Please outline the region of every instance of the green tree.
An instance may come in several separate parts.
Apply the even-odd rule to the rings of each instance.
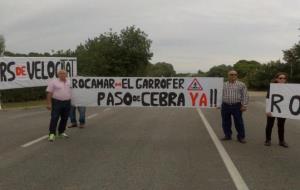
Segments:
[[[289,81],[299,83],[300,81],[300,42],[299,42],[296,44],[291,48],[283,51],[284,56],[283,58],[286,62],[285,72],[289,73]]]
[[[195,74],[191,73],[177,73],[176,76],[179,77],[191,77]]]
[[[28,53],[28,56],[31,57],[39,57],[43,56],[43,54],[35,52],[32,52]]]
[[[246,78],[247,81],[247,76],[250,75],[251,75],[256,72],[259,68],[261,64],[259,62],[255,61],[239,60],[238,62],[233,65],[233,67],[238,73],[240,78],[242,79]]]
[[[252,89],[261,90],[265,90],[268,86],[270,82],[278,71],[284,71],[285,64],[281,63],[278,59],[277,61],[270,61],[269,63],[260,65],[259,69],[249,77],[248,78],[247,83],[249,88]]]
[[[197,73],[192,74],[193,77],[205,77],[206,75],[206,73],[201,70],[198,70]]]
[[[232,66],[228,66],[228,65],[223,64],[221,65],[215,66],[210,69],[206,74],[207,77],[222,77],[227,78],[227,75],[228,71],[232,69]]]
[[[249,88],[249,82],[255,80],[255,76],[256,72],[260,69],[261,65],[259,62],[255,61],[251,60],[253,61],[243,60],[239,60],[238,62],[234,64],[233,68],[238,72],[239,78],[241,81],[245,82],[248,86]]]
[[[153,55],[150,51],[151,44],[151,40],[147,38],[147,34],[142,31],[134,26],[131,26],[121,30],[120,34],[110,31],[100,35],[96,38],[87,40],[85,44],[80,44],[77,48],[75,52],[78,60],[78,68],[79,74],[85,75],[100,76],[139,76],[144,74],[149,63],[149,61]]]
[[[25,57],[29,55],[22,53],[15,53],[8,51],[4,51],[4,56],[8,56],[19,57]]]
[[[50,53],[45,52],[42,56],[51,55],[49,56],[58,57],[74,57],[76,56],[75,52],[70,49],[66,50],[60,50],[56,51],[52,50],[52,55],[48,54]]]
[[[0,35],[0,55],[1,57],[4,53],[5,49],[5,40],[3,36],[4,35]]]
[[[153,65],[151,64],[148,65],[147,70],[147,76],[158,77],[171,77],[176,75],[176,71],[174,70],[173,65],[168,63],[163,62],[159,62]]]
[[[123,58],[122,62],[123,67],[122,68],[126,71],[125,76],[132,76],[141,75],[145,73],[146,66],[148,65],[150,59],[152,58],[153,54],[150,50],[151,45],[152,41],[148,39],[148,35],[139,29],[134,26],[130,26],[122,30],[120,35],[121,43],[122,56]]]

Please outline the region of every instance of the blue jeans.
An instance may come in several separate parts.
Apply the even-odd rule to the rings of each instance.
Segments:
[[[231,128],[232,122],[231,115],[233,116],[235,127],[237,131],[237,138],[240,139],[244,139],[245,137],[245,132],[243,118],[242,118],[241,103],[234,104],[232,105],[224,103],[222,103],[221,111],[222,121],[222,127],[226,138],[231,138],[232,132]]]
[[[80,125],[84,125],[85,123],[85,117],[86,107],[80,107],[82,106],[74,107],[76,106],[71,106],[70,115],[70,119],[72,124],[77,124],[76,115],[76,107],[79,113],[79,121]]]
[[[58,130],[59,133],[63,133],[65,131],[68,118],[70,110],[71,105],[71,101],[69,100],[65,101],[55,100],[57,99],[52,99],[52,104],[51,115],[50,124],[49,128],[50,134],[56,134],[56,130],[58,121],[60,117],[60,120]]]

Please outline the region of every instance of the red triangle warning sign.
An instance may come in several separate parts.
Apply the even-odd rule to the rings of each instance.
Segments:
[[[188,88],[188,90],[200,91],[204,89],[202,87],[196,78],[191,82],[191,83]]]

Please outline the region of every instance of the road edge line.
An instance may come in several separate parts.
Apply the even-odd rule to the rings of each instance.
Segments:
[[[204,125],[208,132],[220,155],[235,185],[238,190],[249,190],[248,186],[247,185],[236,167],[233,162],[229,155],[226,151],[224,147],[217,136],[213,130],[211,126],[200,109],[201,108],[196,108],[197,111],[204,124]]]

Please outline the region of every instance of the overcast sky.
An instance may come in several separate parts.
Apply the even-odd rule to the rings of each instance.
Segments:
[[[254,60],[264,63],[274,60],[282,59],[282,50],[289,49],[299,41],[300,13],[300,0],[271,0],[267,1],[257,0],[0,0],[0,34],[4,35],[6,42],[6,50],[19,53],[40,52],[51,52],[51,50],[70,49],[74,50],[79,43],[83,43],[89,38],[93,38],[107,31],[111,28],[115,33],[128,26],[134,25],[144,31],[152,41],[151,50],[154,54],[151,63],[164,62],[172,63],[177,72],[196,72],[200,69],[206,71],[213,66],[223,64],[232,65],[241,59]]]

